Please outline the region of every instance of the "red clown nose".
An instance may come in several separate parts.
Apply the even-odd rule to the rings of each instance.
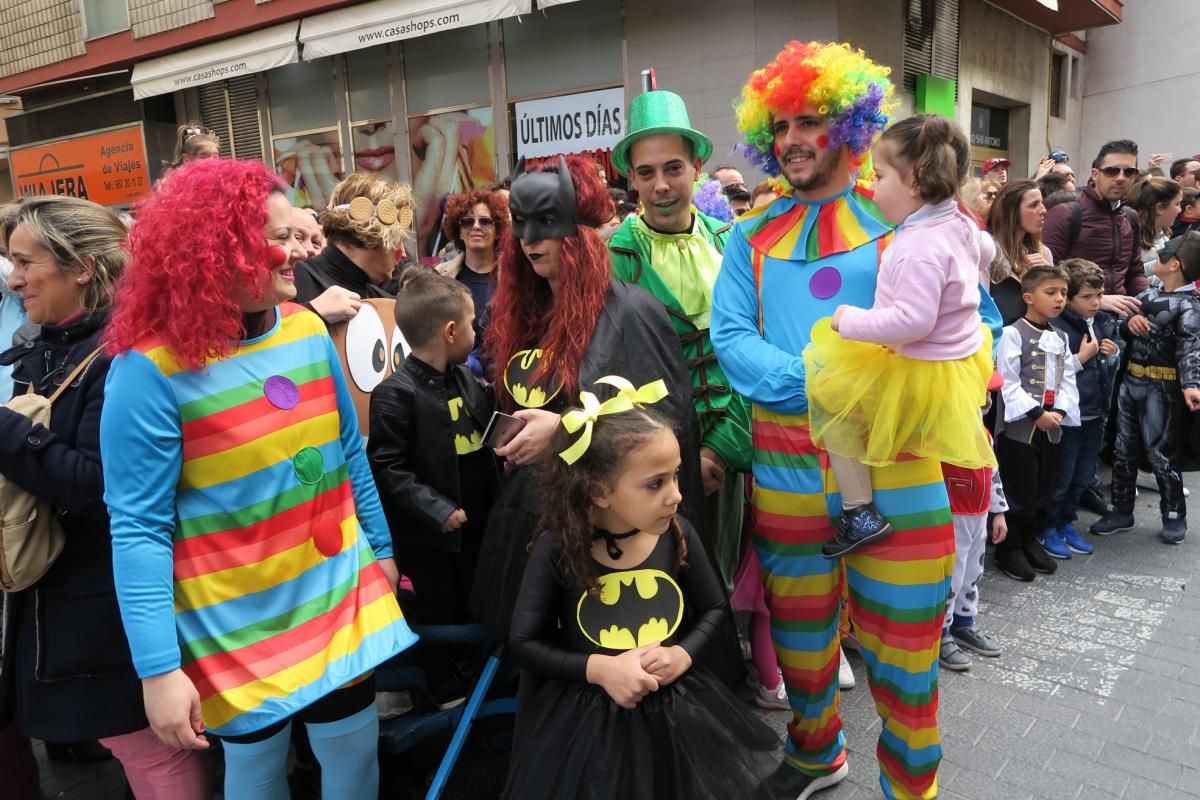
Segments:
[[[281,245],[277,244],[272,244],[267,247],[263,262],[269,269],[273,270],[287,263],[289,256],[287,249]]]

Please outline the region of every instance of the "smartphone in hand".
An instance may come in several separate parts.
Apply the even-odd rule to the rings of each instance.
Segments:
[[[527,421],[495,410],[483,435],[483,444],[493,450],[506,446],[526,425]]]

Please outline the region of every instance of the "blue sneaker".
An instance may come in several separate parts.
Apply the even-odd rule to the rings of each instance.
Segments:
[[[1072,523],[1067,523],[1057,529],[1058,533],[1068,548],[1075,553],[1087,555],[1094,553],[1095,547],[1086,541],[1073,527]]]
[[[1048,528],[1040,535],[1035,537],[1035,541],[1049,556],[1059,559],[1070,559],[1072,556],[1071,550],[1064,541],[1058,530],[1054,528]]]

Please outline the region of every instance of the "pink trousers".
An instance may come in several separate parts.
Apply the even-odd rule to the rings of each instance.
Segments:
[[[212,796],[212,788],[205,755],[201,751],[175,749],[161,742],[151,728],[146,728],[133,733],[101,739],[100,743],[111,751],[121,764],[136,800],[209,800]]]

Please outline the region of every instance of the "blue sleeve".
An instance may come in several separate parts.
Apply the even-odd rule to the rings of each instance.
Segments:
[[[750,248],[741,232],[735,229],[725,249],[722,266],[714,287],[711,318],[711,337],[722,368],[735,390],[752,401],[772,410],[789,414],[800,414],[808,411],[803,357],[789,353],[769,343],[758,330],[758,298],[750,260]]]
[[[173,539],[176,526],[176,493],[182,462],[182,434],[178,406],[168,382],[157,367],[141,353],[130,352],[113,360],[107,379],[100,429],[100,442],[105,488],[104,496],[110,513],[115,584],[122,618],[137,674],[144,679],[180,668],[180,653],[174,616]]]
[[[358,521],[378,560],[394,556],[391,537],[365,449],[364,442],[358,424],[357,410],[349,391],[335,346],[329,337],[325,337],[325,344],[332,377],[334,382],[340,421],[340,437],[354,497]]]
[[[994,359],[1004,325],[998,307],[988,291],[988,287],[981,283],[980,288],[980,303],[979,310],[983,323],[990,329],[992,336],[992,355]]]

